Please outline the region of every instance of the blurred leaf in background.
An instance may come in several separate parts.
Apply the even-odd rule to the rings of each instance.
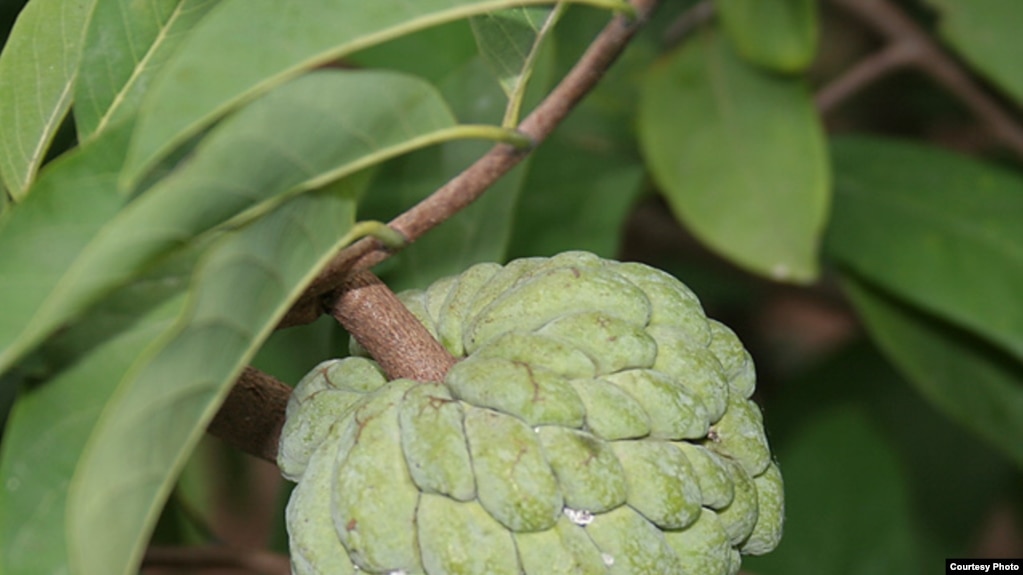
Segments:
[[[751,62],[779,72],[788,73],[804,71],[811,63],[815,55],[819,33],[817,19],[818,2],[814,0],[781,0],[774,2],[760,2],[756,0],[716,0],[715,4],[724,29],[740,54]]]
[[[706,31],[688,41],[652,66],[644,83],[638,117],[642,148],[649,167],[676,215],[709,247],[749,270],[779,280],[807,284],[819,274],[818,243],[828,214],[830,180],[823,133],[805,86],[800,80],[778,77],[751,67],[738,58],[717,32]]]
[[[1019,104],[1023,104],[1023,69],[1019,65],[1019,26],[1023,19],[1023,5],[1013,0],[976,0],[969,2],[957,2],[953,0],[925,0],[938,11],[940,19],[939,29],[943,37],[964,57]]]

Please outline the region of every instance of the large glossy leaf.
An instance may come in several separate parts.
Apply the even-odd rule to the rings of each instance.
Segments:
[[[191,29],[219,0],[113,0],[97,3],[84,42],[78,78],[74,88],[74,116],[80,140],[88,139],[108,126],[131,116],[136,110],[151,81]]]
[[[344,72],[335,70],[313,73],[265,96],[218,126],[201,143],[182,167],[124,208],[99,230],[94,227],[76,237],[68,258],[45,267],[46,275],[30,269],[38,258],[38,246],[25,246],[19,259],[0,252],[0,270],[20,280],[2,288],[11,292],[7,302],[17,302],[17,320],[4,325],[0,342],[6,348],[0,358],[10,361],[55,327],[136,273],[139,268],[211,229],[245,212],[250,218],[280,202],[285,195],[335,179],[407,151],[465,135],[465,129],[458,128],[439,95],[430,86],[414,78],[387,72]],[[0,229],[0,241],[21,246],[25,237],[39,237],[49,241],[54,229],[43,208],[37,211],[13,210],[10,224],[20,222],[18,230]],[[55,195],[69,194],[82,183],[63,177]],[[68,205],[51,206],[73,222],[75,214]],[[107,177],[100,192],[109,195],[111,185]],[[70,233],[60,228],[59,238]]]
[[[833,149],[836,180],[834,215],[825,244],[828,254],[866,278],[918,306],[972,330],[1023,358],[1023,310],[1016,303],[1023,292],[1023,226],[1019,225],[1023,207],[1023,178],[1015,173],[934,148],[877,139],[858,138],[837,140]]]
[[[1019,64],[1019,31],[1023,16],[1023,4],[1015,0],[972,0],[968,2],[949,0],[926,0],[941,13],[940,29],[943,37],[957,49],[969,62],[1023,106],[1023,68]]]
[[[639,159],[591,150],[569,144],[560,137],[547,141],[535,152],[516,207],[515,221],[509,257],[550,256],[567,250],[582,249],[611,259],[617,255],[625,220],[642,187],[644,171]]]
[[[139,127],[129,159],[125,181],[136,180],[162,156],[232,108],[314,67],[345,56],[353,52],[423,28],[496,10],[525,5],[552,4],[551,0],[379,0],[369,3],[359,0],[311,0],[284,5],[276,0],[227,0],[196,28],[154,83],[142,109]],[[613,0],[578,0],[600,6],[619,7],[620,3]]]
[[[761,575],[813,575],[824,573],[839,575],[899,575],[918,572],[920,560],[907,491],[900,464],[892,445],[863,408],[853,403],[820,411],[803,425],[778,453],[778,463],[784,477],[786,498],[785,533],[778,548],[765,556],[744,558],[743,567]]]
[[[846,290],[877,343],[925,397],[949,417],[988,441],[1008,456],[1019,466],[1023,467],[1023,444],[1018,439],[1023,436],[1023,364],[1017,360],[964,331],[911,307],[862,281],[849,276],[845,284]]]
[[[642,149],[651,170],[676,215],[707,245],[743,267],[778,280],[807,283],[818,275],[818,243],[827,215],[829,200],[829,171],[823,133],[804,83],[759,71],[740,60],[716,32],[703,32],[656,64],[643,82],[638,122]]]
[[[131,126],[126,124],[47,166],[33,187],[33,192],[24,201],[7,211],[0,220],[0,278],[0,301],[4,302],[4,321],[0,322],[0,373],[4,372],[24,353],[44,338],[53,327],[67,318],[67,314],[46,320],[39,317],[45,296],[52,294],[54,303],[62,301],[77,287],[72,284],[60,284],[60,280],[90,240],[120,209],[123,199],[116,191],[117,177],[127,150]]]
[[[231,384],[311,278],[335,251],[353,238],[346,234],[354,221],[356,193],[366,180],[359,177],[341,181],[332,189],[297,196],[264,217],[225,235],[208,251],[193,280],[188,307],[159,351],[120,382],[117,392],[105,408],[80,460],[68,494],[68,540],[73,573],[130,573],[136,568],[158,513],[190,451],[195,446]]]
[[[67,573],[69,568],[65,530],[65,508],[67,488],[83,447],[105,403],[131,365],[153,348],[153,342],[169,329],[184,306],[189,267],[176,261],[115,294],[77,324],[50,343],[45,354],[58,371],[44,381],[22,389],[5,432],[0,465],[0,546],[0,573]]]
[[[757,0],[715,0],[717,11],[725,30],[740,54],[749,61],[779,72],[797,72],[809,67],[815,54],[818,37],[817,0],[775,0],[768,2]]]
[[[62,120],[69,108],[85,31],[95,0],[33,0],[22,10],[0,57],[0,177],[14,199],[19,200],[24,197]]]
[[[523,7],[485,14],[471,19],[472,28],[478,44],[481,55],[494,72],[509,102],[503,123],[506,126],[515,126],[518,122],[526,86],[533,71],[542,44],[564,11],[566,4],[560,3],[555,7]]]

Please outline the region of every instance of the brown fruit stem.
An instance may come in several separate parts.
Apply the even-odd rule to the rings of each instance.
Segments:
[[[224,403],[206,430],[233,447],[276,464],[279,438],[285,419],[285,410],[291,391],[290,387],[269,375],[251,367],[246,367],[230,391]]]
[[[455,360],[447,351],[408,310],[385,284],[371,272],[363,271],[350,275],[345,281],[331,309],[331,314],[378,362],[390,379],[406,378],[421,381],[442,381]]]

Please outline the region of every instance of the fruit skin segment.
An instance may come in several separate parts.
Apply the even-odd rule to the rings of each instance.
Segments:
[[[557,481],[544,456],[536,433],[517,418],[485,409],[469,408],[466,413],[465,426],[476,478],[480,504],[497,520],[511,531],[540,531],[551,528],[562,513],[563,501]]]
[[[472,405],[490,408],[503,413],[515,416],[529,425],[555,424],[571,427],[581,427],[584,420],[585,410],[581,400],[566,379],[547,369],[525,363],[496,358],[471,358],[454,365],[445,379],[454,396]],[[501,385],[493,385],[494,380],[501,381]]]
[[[598,379],[591,380],[574,380],[569,382],[579,395],[584,405],[585,414],[585,426],[592,434],[605,440],[637,438],[649,435],[651,430],[650,418],[642,406],[626,392],[612,383]]]
[[[759,407],[750,400],[756,382],[752,358],[729,328],[706,317],[696,296],[674,277],[643,264],[614,262],[583,252],[567,252],[551,258],[524,258],[505,265],[481,264],[422,289],[398,294],[414,315],[458,360],[442,382],[389,381],[372,358],[353,357],[321,363],[297,385],[289,403],[279,451],[279,464],[285,476],[298,482],[286,511],[294,573],[510,574],[733,575],[740,569],[740,554],[763,554],[778,546],[784,519],[783,480],[769,448]]]
[[[766,470],[771,461],[771,454],[763,427],[763,419],[760,409],[754,402],[732,396],[727,412],[712,428],[711,438],[706,445],[711,449],[740,463],[749,476],[756,476]]]
[[[750,536],[758,519],[759,511],[756,485],[740,464],[731,460],[725,460],[736,491],[734,497],[729,505],[718,512],[719,517],[732,545],[738,546]]]
[[[373,391],[386,383],[386,378],[374,361],[358,357],[321,362],[295,386],[286,409],[286,420],[281,433],[278,463],[284,477],[296,482],[304,471],[310,459],[339,417],[357,404],[367,392]],[[357,386],[338,385],[342,381],[352,383]]]
[[[692,344],[684,332],[676,328],[664,326],[653,326],[648,330],[658,344],[658,354],[653,368],[673,378],[700,400],[711,423],[718,421],[726,412],[729,394],[728,385],[721,371],[721,364],[707,347]]]
[[[632,282],[644,292],[651,304],[651,315],[647,326],[668,326],[680,329],[695,346],[706,345],[710,338],[710,330],[708,322],[697,296],[686,286],[669,274],[655,268],[637,263],[628,262],[616,264],[615,270]]]
[[[709,320],[711,338],[709,349],[719,361],[722,367],[722,372],[727,380],[731,394],[747,399],[751,397],[755,388],[755,370],[753,360],[732,330],[723,324],[714,320]]]
[[[293,491],[285,512],[291,553],[292,571],[297,575],[315,575],[333,573],[340,575],[354,574],[354,567],[345,548],[336,533],[329,505],[321,503],[330,500],[334,470],[334,454],[344,446],[339,445],[341,427],[334,427],[331,435],[320,447],[311,464],[305,470],[303,479]]]
[[[703,402],[685,386],[675,379],[661,371],[645,369],[646,370],[628,370],[607,376],[603,379],[612,383],[639,402],[650,419],[651,428],[650,437],[660,439],[696,439],[705,436],[708,430],[710,417]]]
[[[436,318],[439,341],[457,358],[465,355],[463,347],[463,325],[467,312],[480,288],[502,269],[499,265],[491,263],[482,263],[471,267],[455,279],[455,284],[450,290]]]
[[[586,354],[567,342],[540,333],[512,331],[492,340],[473,354],[473,359],[489,358],[502,359],[517,364],[543,368],[565,378],[586,378],[593,377],[597,371],[593,360]]]
[[[352,435],[352,446],[344,457],[338,459],[331,497],[331,506],[335,527],[353,562],[364,571],[416,570],[420,565],[415,536],[416,510],[420,493],[407,471],[401,445],[399,424],[395,407],[406,391],[417,383],[410,380],[398,380],[377,391],[369,401],[350,414],[356,425],[347,428]]]
[[[600,515],[585,529],[602,553],[611,575],[650,575],[672,573],[681,573],[681,567],[677,556],[667,543],[662,532],[629,506],[622,506],[610,512]]]
[[[612,442],[613,449],[624,469],[628,484],[627,504],[661,529],[684,529],[693,523],[700,514],[702,496],[694,469],[682,452],[670,442],[646,440]]]
[[[686,442],[674,442],[675,446],[679,448],[693,466],[698,482],[702,496],[702,503],[704,507],[714,510],[719,510],[729,505],[734,497],[734,487],[727,466],[718,455],[702,446]]]
[[[683,572],[705,575],[734,575],[740,565],[736,562],[733,569],[732,551],[734,551],[717,515],[713,510],[703,508],[697,520],[685,530],[670,530],[664,532],[665,539],[678,556]]]
[[[608,511],[626,502],[628,495],[628,485],[625,471],[610,445],[585,432],[556,426],[544,426],[537,430],[544,453],[557,478],[564,497],[564,505],[573,509],[584,509],[594,514]]]
[[[429,574],[472,575],[484,573],[498,575],[518,575],[520,571],[514,541],[510,532],[497,522],[476,502],[457,502],[442,496],[424,494],[420,503],[418,529],[424,567]]]
[[[604,310],[618,318],[635,323],[645,324],[650,314],[649,302],[643,292],[633,284],[615,274],[607,273],[604,269],[584,268],[558,268],[546,272],[501,295],[485,308],[472,321],[465,336],[466,349],[472,352],[484,342],[497,335],[513,329],[533,330],[565,314],[597,309]]]
[[[440,383],[428,382],[410,388],[405,394],[399,409],[399,420],[402,448],[410,475],[420,490],[424,492],[441,494],[460,501],[469,501],[476,497],[475,481],[463,426],[464,413],[460,403],[452,398],[447,388]]]
[[[652,367],[657,355],[657,344],[640,326],[624,321],[602,311],[588,311],[563,316],[546,324],[536,333],[556,337],[572,344],[588,356],[594,363],[597,374],[604,375],[628,369]]]
[[[758,518],[751,534],[740,547],[740,551],[745,554],[762,555],[771,551],[779,544],[783,531],[784,509],[783,482],[780,470],[776,464],[772,463],[762,474],[754,479],[754,484],[757,492],[758,510]]]
[[[514,534],[519,556],[525,575],[607,575],[607,568],[600,552],[583,527],[574,524],[563,516],[552,529],[540,532]]]

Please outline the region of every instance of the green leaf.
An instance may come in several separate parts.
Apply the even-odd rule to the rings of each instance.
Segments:
[[[48,294],[53,306],[61,307],[76,293],[77,285],[60,282],[87,243],[120,209],[123,199],[117,192],[116,182],[128,145],[131,127],[128,122],[47,166],[33,186],[33,192],[24,201],[8,210],[0,220],[0,276],[6,279],[0,283],[0,300],[5,304],[4,321],[0,323],[0,373],[4,372],[59,324],[67,319],[71,313],[48,313],[44,308]]]
[[[802,426],[791,440],[778,451],[778,462],[786,485],[785,534],[776,550],[762,557],[744,557],[742,567],[763,575],[815,575],[821,573],[852,575],[867,573],[879,575],[901,575],[918,571],[919,555],[906,487],[899,462],[891,444],[861,406],[843,405],[818,412]]]
[[[454,70],[466,64],[478,55],[478,48],[468,20],[457,20],[416,31],[356,52],[347,58],[355,67],[370,68],[382,68],[416,75],[435,85],[439,83]],[[415,58],[410,58],[409,54],[415,54]]]
[[[750,62],[779,72],[788,73],[803,71],[810,65],[815,55],[818,36],[817,11],[817,0],[774,0],[767,2],[760,0],[714,0],[717,11],[726,32],[740,54]]]
[[[144,356],[157,338],[171,327],[174,319],[183,308],[188,266],[175,262],[117,293],[47,347],[47,356],[63,367],[45,381],[23,389],[19,395],[4,435],[3,449],[0,455],[0,492],[0,573],[68,573],[68,558],[65,531],[65,508],[67,487],[90,432],[119,381],[138,358]]]
[[[0,221],[2,221],[3,214],[5,213],[12,204],[11,199],[1,179],[0,180]]]
[[[542,44],[565,10],[566,4],[560,3],[555,7],[526,7],[499,11],[475,17],[470,20],[482,57],[495,74],[508,100],[508,105],[502,125],[511,127],[518,124],[525,88],[533,71]]]
[[[0,177],[14,200],[19,201],[25,197],[52,139],[69,108],[80,55],[82,41],[95,0],[32,0],[21,12],[0,57],[0,169]]]
[[[620,234],[626,218],[642,188],[644,171],[640,162],[634,158],[595,151],[570,144],[555,136],[536,150],[517,205],[509,257],[550,256],[569,250],[586,250],[611,259],[617,255],[620,244]]]
[[[639,114],[639,133],[643,155],[675,214],[708,246],[748,270],[779,280],[808,283],[818,275],[818,243],[827,215],[829,200],[829,171],[823,133],[810,96],[802,82],[765,73],[742,62],[716,33],[703,32],[651,68],[642,86]]]
[[[427,27],[496,10],[525,5],[552,4],[553,0],[380,0],[368,4],[361,0],[308,0],[288,5],[285,10],[277,0],[227,0],[196,27],[154,83],[142,107],[140,122],[123,182],[136,181],[157,161],[186,139],[197,133],[226,112],[270,89],[311,69],[354,52]],[[592,5],[618,8],[621,4],[616,0],[577,0]]]
[[[1023,210],[1023,179],[1018,174],[947,152],[914,144],[865,138],[849,138],[836,141],[833,147],[835,174],[835,209],[824,247],[828,254],[858,274],[919,307],[969,329],[1023,358],[1023,310],[1013,304],[1023,292],[1023,230],[1018,219]]]
[[[1020,25],[1023,21],[1023,4],[1015,0],[972,0],[968,2],[947,0],[926,0],[941,13],[940,29],[942,36],[959,51],[962,56],[1021,105],[1023,105],[1023,69],[1019,64],[1019,35]]]
[[[121,210],[108,222],[90,216],[91,227],[80,231],[74,204],[51,204],[49,197],[72,196],[77,205],[92,201],[95,193],[109,212],[115,202],[111,177],[107,172],[91,194],[82,193],[83,180],[69,167],[55,173],[51,194],[41,190],[38,209],[12,209],[10,225],[0,230],[2,244],[20,246],[14,254],[0,252],[0,273],[19,279],[2,285],[6,302],[17,302],[16,316],[0,328],[0,371],[61,323],[137,273],[140,268],[232,218],[236,225],[270,209],[291,194],[318,186],[411,150],[457,137],[478,135],[472,127],[457,127],[438,93],[430,86],[414,78],[387,72],[347,72],[328,70],[310,74],[271,93],[214,128],[179,169]],[[52,242],[55,229],[68,246],[61,259],[38,266],[39,242]],[[68,229],[54,228],[53,209],[69,222]],[[99,209],[89,205],[86,214]]]
[[[74,116],[80,140],[89,139],[108,126],[131,116],[137,111],[143,96],[153,78],[196,23],[216,4],[218,0],[150,0],[144,1],[116,0],[97,3],[84,42],[78,78],[74,88]]]
[[[848,276],[844,285],[847,292],[873,337],[893,362],[929,401],[949,417],[986,440],[1010,457],[1018,466],[1023,467],[1023,444],[1018,439],[1023,436],[1023,364],[977,338],[934,317],[908,306],[865,282]]]
[[[331,189],[297,196],[264,217],[223,236],[211,247],[194,277],[187,309],[159,351],[122,380],[89,439],[68,491],[68,541],[73,573],[130,573],[136,568],[158,514],[177,476],[237,376],[322,264],[353,238],[346,233],[354,223],[356,193],[365,183],[364,176],[341,181]]]

